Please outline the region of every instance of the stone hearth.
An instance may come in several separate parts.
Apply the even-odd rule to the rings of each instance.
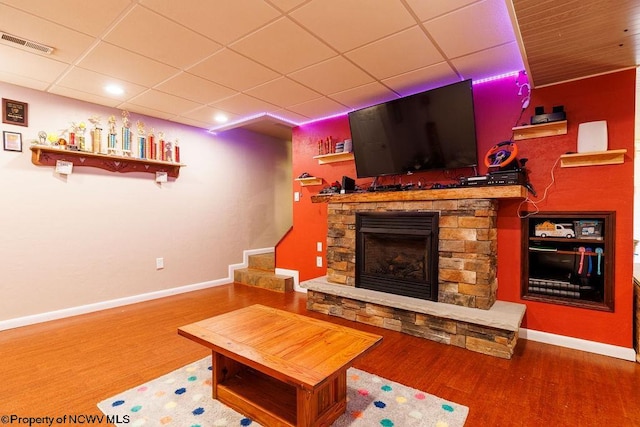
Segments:
[[[518,330],[526,307],[521,304],[496,301],[497,230],[496,225],[498,198],[523,198],[526,190],[519,186],[446,189],[383,193],[369,193],[313,197],[313,202],[328,202],[327,276],[301,283],[309,290],[307,302],[308,309],[382,327],[500,357],[510,358],[517,342]],[[355,212],[389,212],[405,212],[426,211],[439,212],[439,283],[438,302],[388,294],[355,287]]]

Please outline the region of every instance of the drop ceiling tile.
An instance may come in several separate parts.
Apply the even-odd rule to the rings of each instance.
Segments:
[[[246,94],[263,100],[279,107],[286,107],[308,101],[322,96],[316,92],[311,90],[288,78],[282,77],[256,87],[245,92]]]
[[[222,46],[193,31],[141,6],[137,6],[128,13],[104,39],[110,43],[177,68],[185,68],[220,49]]]
[[[140,55],[105,42],[101,42],[84,57],[78,64],[78,66],[144,86],[151,87],[167,79],[171,76],[177,74],[178,69],[169,66]]]
[[[164,0],[141,0],[140,3],[185,26],[222,44],[227,44],[257,29],[278,17],[281,13],[264,1],[260,0],[207,1],[195,0],[168,1]]]
[[[215,108],[208,106],[204,106],[182,114],[179,116],[185,118],[198,121],[203,123],[207,123],[209,127],[220,124],[215,121],[215,116],[218,114],[223,114],[228,117],[229,121],[233,121],[237,120],[241,118],[239,115],[233,114],[228,111],[223,110],[219,108]]]
[[[158,118],[166,120],[172,120],[170,119],[176,115],[164,112],[131,103],[125,102],[117,106],[118,109],[125,110],[131,113],[131,120],[134,126],[138,120],[145,122],[145,118],[136,117],[136,114],[144,115],[149,117]]]
[[[111,77],[91,70],[87,70],[79,67],[74,67],[57,82],[56,86],[63,88],[75,90],[80,92],[110,99],[122,102],[141,93],[147,89],[145,87]],[[105,87],[111,84],[115,84],[121,87],[125,92],[121,95],[110,94],[105,91]]]
[[[46,20],[4,5],[0,4],[0,29],[5,32],[28,40],[34,42],[46,45],[55,49],[50,55],[27,49],[27,51],[66,63],[71,63],[88,48],[93,42],[93,38],[81,33]]]
[[[205,104],[211,103],[233,95],[236,91],[197,76],[183,72],[156,86],[157,90],[197,102]]]
[[[410,95],[416,93],[460,81],[459,77],[447,62],[442,62],[433,65],[382,80],[382,83],[389,87],[394,91],[404,96]]]
[[[383,0],[313,0],[289,14],[291,17],[342,53],[409,27],[417,23],[400,1]]]
[[[349,59],[379,79],[382,79],[408,72],[443,61],[444,58],[425,34],[420,27],[415,26],[411,28],[354,50],[345,54]]]
[[[284,74],[297,70],[336,55],[334,51],[288,18],[281,18],[246,37],[230,45],[230,48],[272,69]]]
[[[212,124],[208,122],[204,122],[196,120],[181,116],[171,117],[170,121],[202,129],[208,129],[213,126],[212,125]]]
[[[88,2],[84,0],[27,0],[2,0],[2,3],[10,5],[51,22],[55,22],[65,27],[73,29],[92,36],[98,36],[104,32],[114,20],[128,8],[132,7],[132,2],[128,0],[92,0]]]
[[[337,93],[331,95],[331,98],[353,109],[359,109],[398,98],[399,96],[378,82],[374,82],[366,85]]]
[[[479,1],[480,0],[431,0],[427,1],[423,0],[406,0],[408,4],[421,21],[425,21],[453,11],[460,8]]]
[[[337,56],[330,59],[295,72],[288,75],[288,77],[316,90],[325,95],[341,91],[366,84],[374,81],[373,77],[369,75],[342,56]]]
[[[267,68],[228,49],[223,49],[204,61],[187,70],[190,73],[238,91],[242,91],[261,84],[278,77],[277,73]]]
[[[42,81],[27,77],[22,74],[13,74],[5,72],[0,69],[0,82],[4,82],[15,85],[33,89],[38,90],[45,91],[50,83]]]
[[[10,74],[21,75],[26,78],[52,83],[67,69],[68,65],[64,62],[60,62],[48,56],[30,53],[23,50],[7,46],[0,44],[0,58],[4,58],[0,62],[0,71],[5,72]]]
[[[351,109],[333,100],[326,97],[322,97],[317,99],[289,107],[287,109],[307,117],[324,117],[349,112]]]
[[[425,28],[435,39],[447,57],[454,58],[493,47],[502,44],[514,41],[515,37],[509,15],[504,0],[485,0],[432,20],[424,22]]]
[[[47,92],[91,103],[110,107],[114,108],[121,104],[122,100],[101,96],[94,93],[88,93],[75,89],[57,85],[50,88]]]
[[[236,114],[244,116],[274,111],[279,109],[277,106],[244,94],[239,94],[212,104],[211,107],[218,108]]]
[[[152,89],[145,92],[129,100],[128,102],[135,105],[152,109],[172,114],[178,115],[191,110],[198,108],[199,104],[192,101]]]
[[[505,45],[500,46],[480,52],[458,58],[451,61],[453,65],[465,79],[471,78],[475,80],[491,77],[502,74],[516,71],[520,71],[524,69],[523,63],[517,43],[513,42]]]
[[[287,12],[300,5],[306,2],[308,0],[271,0],[271,3],[277,7],[279,9],[285,12]]]

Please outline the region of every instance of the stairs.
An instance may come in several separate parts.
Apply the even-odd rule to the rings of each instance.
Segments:
[[[248,258],[248,268],[236,269],[234,272],[234,282],[256,287],[267,289],[280,292],[289,292],[293,291],[293,278],[289,276],[283,275],[275,274],[275,254],[273,252],[264,254],[250,255]]]

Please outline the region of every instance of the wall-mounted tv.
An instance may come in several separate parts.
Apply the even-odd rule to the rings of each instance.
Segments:
[[[357,178],[402,174],[410,172],[450,169],[477,166],[477,148],[472,87],[471,79],[463,81],[354,111],[348,115],[352,139]]]

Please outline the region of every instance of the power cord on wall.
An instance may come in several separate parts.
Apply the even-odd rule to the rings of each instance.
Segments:
[[[527,197],[520,203],[518,207],[517,212],[519,218],[526,218],[536,214],[540,212],[539,208],[537,204],[540,203],[546,199],[548,192],[550,188],[555,182],[555,176],[554,171],[556,167],[560,160],[561,156],[559,156],[554,163],[550,171],[551,181],[544,189],[542,197],[538,200],[532,200],[529,196],[529,192],[527,193]],[[523,214],[523,206],[526,204],[530,204],[534,207],[534,211],[529,211],[525,214]]]

